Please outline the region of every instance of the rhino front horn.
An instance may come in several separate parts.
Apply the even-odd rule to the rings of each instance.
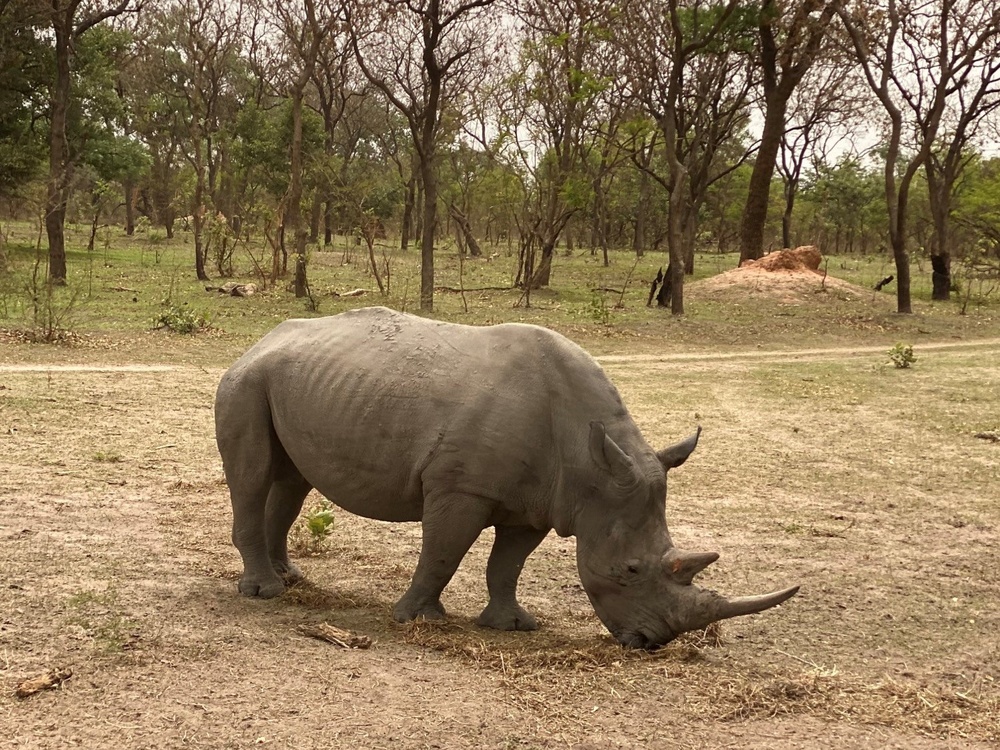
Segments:
[[[763,595],[757,596],[739,597],[721,600],[717,605],[713,620],[720,620],[757,613],[779,605],[795,595],[799,590],[799,585],[784,590]]]

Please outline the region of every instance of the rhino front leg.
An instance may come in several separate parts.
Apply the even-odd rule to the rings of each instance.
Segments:
[[[538,626],[535,618],[517,603],[516,588],[525,560],[547,535],[548,531],[522,526],[509,526],[497,525],[496,536],[488,563],[486,576],[490,599],[487,606],[476,620],[480,626],[501,630],[535,630]]]
[[[446,612],[440,601],[441,593],[454,574],[466,553],[487,525],[491,510],[486,501],[473,496],[452,494],[425,501],[422,523],[423,536],[420,557],[410,587],[393,609],[393,618],[399,622],[406,622],[421,617],[428,619],[442,619]]]

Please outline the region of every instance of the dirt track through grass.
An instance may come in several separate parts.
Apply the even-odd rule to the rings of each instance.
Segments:
[[[707,353],[629,354],[598,355],[595,359],[606,364],[633,363],[707,362],[733,360],[766,360],[803,362],[816,360],[882,354],[887,350],[884,346],[855,346],[785,350],[753,350]],[[130,364],[126,365],[37,364],[0,364],[0,372],[113,372],[136,373],[173,372],[181,370],[204,371],[214,369],[181,365]],[[938,351],[956,349],[1000,347],[1000,338],[987,338],[960,341],[920,343],[916,348],[921,351]],[[220,371],[225,368],[214,368]]]

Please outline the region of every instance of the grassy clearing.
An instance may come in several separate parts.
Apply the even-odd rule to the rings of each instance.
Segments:
[[[830,344],[862,340],[890,344],[902,339],[988,336],[1000,333],[1000,298],[969,306],[970,315],[959,316],[960,302],[930,304],[930,268],[918,262],[913,269],[916,315],[894,315],[894,294],[869,292],[852,295],[830,292],[798,300],[721,296],[699,290],[696,281],[735,267],[734,255],[699,254],[686,299],[688,314],[680,319],[645,305],[650,281],[664,262],[663,253],[649,253],[637,263],[631,252],[613,252],[607,269],[589,250],[561,251],[555,261],[551,288],[532,293],[530,308],[524,306],[521,290],[510,289],[517,268],[514,249],[505,245],[487,248],[485,258],[460,262],[449,245],[439,251],[436,262],[435,318],[478,324],[518,321],[549,325],[583,342],[594,352],[610,352],[632,347],[629,341],[666,350],[678,347],[703,349],[794,346],[822,340]],[[287,288],[288,279],[245,299],[209,292],[194,277],[191,233],[180,232],[171,242],[155,233],[128,238],[117,228],[102,229],[97,248],[91,253],[78,249],[86,245],[86,226],[68,226],[69,287],[55,290],[39,313],[27,291],[34,266],[37,229],[27,224],[13,224],[10,229],[9,256],[13,265],[0,288],[0,319],[9,327],[53,326],[119,340],[149,335],[157,327],[196,332],[208,329],[211,342],[203,346],[231,357],[283,319],[331,314],[376,303],[414,312],[419,301],[419,258],[415,248],[406,253],[387,247],[391,270],[389,294],[378,294],[364,254],[348,238],[338,237],[332,248],[311,250],[310,281],[317,311],[309,300],[296,300]],[[893,270],[887,257],[828,258],[828,272],[867,289]],[[230,280],[264,286],[246,252],[236,257],[234,278],[213,278],[210,287]],[[361,297],[336,297],[357,288],[365,291]],[[631,279],[623,296],[619,293],[626,279]]]

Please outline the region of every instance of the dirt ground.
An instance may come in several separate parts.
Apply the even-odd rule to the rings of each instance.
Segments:
[[[0,609],[0,746],[22,748],[666,748],[993,748],[1000,739],[1000,534],[1000,444],[975,435],[1000,430],[1000,341],[942,342],[919,350],[915,368],[896,371],[871,349],[730,353],[725,356],[609,356],[603,363],[652,444],[665,445],[703,424],[703,440],[692,460],[671,474],[667,513],[675,541],[685,548],[719,550],[724,557],[699,580],[728,594],[761,593],[798,582],[801,595],[767,613],[724,623],[719,631],[685,637],[654,654],[624,651],[602,629],[578,582],[572,540],[550,536],[526,564],[520,599],[540,618],[539,632],[510,634],[479,630],[472,622],[485,603],[486,532],[443,595],[450,617],[445,625],[392,623],[390,612],[417,561],[419,526],[375,523],[340,512],[327,548],[300,558],[309,582],[270,602],[236,595],[239,558],[230,543],[228,498],[213,437],[212,401],[222,367],[176,365],[123,367],[102,350],[74,352],[83,367],[53,367],[46,348],[0,343]],[[369,650],[346,650],[301,635],[298,625],[325,621],[376,640]],[[59,667],[73,672],[60,687],[19,699],[13,691],[22,680]]]

